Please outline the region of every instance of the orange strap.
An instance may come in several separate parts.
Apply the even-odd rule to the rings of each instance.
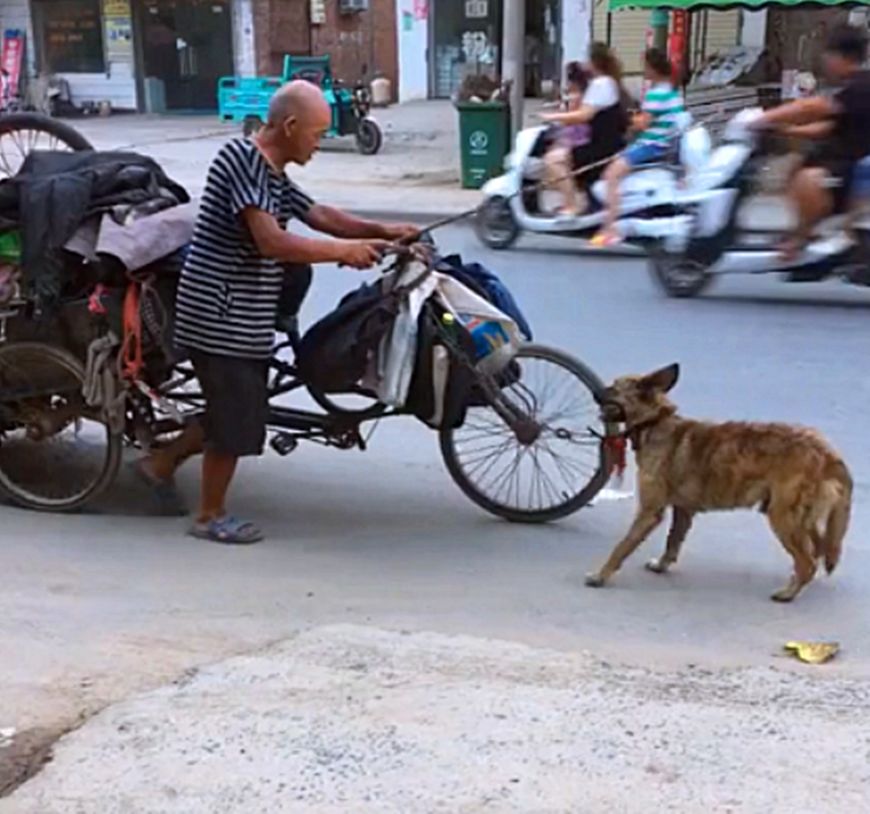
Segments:
[[[129,281],[126,291],[123,306],[123,342],[121,352],[121,371],[123,378],[134,382],[140,378],[143,366],[142,345],[142,328],[140,312],[140,284],[134,281]]]

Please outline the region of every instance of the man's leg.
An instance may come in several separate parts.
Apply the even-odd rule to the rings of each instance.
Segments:
[[[808,167],[800,170],[793,176],[788,193],[796,209],[797,225],[792,237],[783,248],[784,259],[791,260],[796,258],[810,239],[814,228],[820,221],[832,214],[834,207],[834,198],[827,186],[830,176],[824,168]]]
[[[240,457],[261,454],[265,440],[268,413],[267,394],[268,360],[228,357],[197,353],[191,356],[206,402],[204,421],[205,451],[203,458],[200,509],[192,531],[195,536],[221,543],[242,544],[257,542],[264,536],[255,525],[232,517],[226,510],[226,497]]]
[[[236,469],[238,458],[232,455],[219,452],[213,449],[206,449],[203,456],[200,511],[196,522],[202,524],[207,524],[216,519],[224,517],[226,513],[225,503],[228,490]]]
[[[143,469],[157,481],[166,482],[171,480],[180,466],[192,456],[202,453],[204,449],[204,434],[201,422],[196,419],[190,419],[179,435],[164,447],[154,449],[140,462]]]

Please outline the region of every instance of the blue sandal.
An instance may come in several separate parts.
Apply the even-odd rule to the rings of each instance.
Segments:
[[[228,545],[249,545],[263,540],[264,536],[258,527],[252,523],[227,515],[204,523],[198,522],[190,529],[190,534],[197,538]]]

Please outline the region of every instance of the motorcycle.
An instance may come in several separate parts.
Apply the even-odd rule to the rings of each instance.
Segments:
[[[482,190],[484,198],[476,213],[475,226],[478,237],[490,249],[506,249],[512,246],[523,232],[588,238],[602,227],[605,217],[605,186],[601,181],[592,184],[588,191],[588,205],[584,213],[575,217],[556,216],[543,211],[541,203],[545,168],[543,156],[548,143],[552,141],[555,131],[550,125],[525,129],[517,135],[513,151],[506,160],[506,173],[486,183]],[[621,219],[624,233],[644,232],[643,221],[671,216],[680,209],[687,179],[707,163],[711,148],[709,133],[702,127],[692,127],[690,114],[684,114],[671,161],[641,167],[623,182],[621,192]],[[587,172],[603,170],[606,159],[572,174],[578,177]]]
[[[740,225],[738,214],[751,192],[755,163],[763,157],[764,133],[753,130],[752,125],[761,113],[757,108],[739,112],[727,125],[721,146],[713,151],[705,168],[695,176],[693,191],[680,197],[680,212],[665,224],[651,224],[647,247],[653,276],[669,296],[686,298],[700,294],[721,274],[780,273],[787,282],[816,282],[835,277],[853,285],[870,286],[870,223],[857,212],[830,217],[818,226],[817,234],[796,258],[785,261],[776,245],[780,237],[772,234],[760,244],[752,233]]]

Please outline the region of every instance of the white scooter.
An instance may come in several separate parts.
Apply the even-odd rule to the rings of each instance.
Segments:
[[[488,182],[483,188],[484,199],[477,211],[475,224],[478,236],[485,245],[494,249],[506,249],[513,245],[523,231],[535,233],[588,238],[602,227],[604,220],[604,183],[599,181],[591,187],[587,209],[583,214],[573,218],[548,214],[542,210],[541,202],[545,169],[541,148],[551,131],[550,126],[525,129],[517,135],[513,152],[507,159],[505,174]],[[639,222],[652,218],[661,218],[675,213],[681,206],[681,199],[693,174],[709,162],[710,138],[704,127],[691,127],[691,118],[687,113],[681,122],[680,133],[674,152],[674,162],[646,166],[633,173],[623,182],[621,194],[622,232],[627,235],[645,231]]]
[[[782,273],[788,282],[814,282],[835,276],[854,285],[870,286],[870,222],[854,213],[830,218],[818,226],[817,235],[795,260],[784,261],[774,241],[769,240],[760,245],[749,240],[750,234],[740,229],[738,221],[739,209],[749,195],[752,161],[758,154],[760,135],[750,127],[760,114],[761,110],[744,110],[726,126],[722,145],[713,151],[705,168],[694,175],[691,193],[680,196],[681,210],[666,223],[646,225],[649,233],[648,249],[653,276],[670,297],[691,297],[700,293],[720,274]]]

